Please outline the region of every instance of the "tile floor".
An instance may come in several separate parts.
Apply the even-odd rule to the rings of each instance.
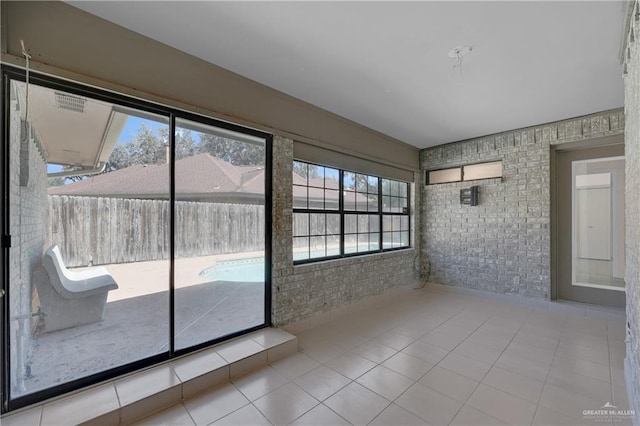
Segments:
[[[623,375],[624,341],[624,316],[618,312],[583,309],[569,304],[552,304],[550,308],[537,308],[480,296],[427,289],[400,294],[378,305],[350,314],[299,334],[300,352],[143,420],[140,424],[318,425],[366,424],[381,425],[447,424],[464,425],[531,424],[535,425],[576,424],[631,424],[631,419],[619,417],[606,419],[583,416],[583,410],[597,410],[609,402],[620,409],[629,409]]]

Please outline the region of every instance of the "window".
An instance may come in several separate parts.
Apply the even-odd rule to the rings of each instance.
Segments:
[[[294,160],[293,169],[293,258],[295,264],[409,247],[410,243],[409,198],[409,184],[405,182],[317,165]]]
[[[261,132],[32,73],[27,87],[23,71],[2,68],[6,90],[2,100],[5,134],[0,172],[3,217],[0,234],[11,236],[11,247],[3,247],[0,281],[8,301],[3,308],[4,325],[3,406],[10,410],[157,363],[270,324],[271,137]],[[86,278],[85,268],[98,277],[96,290],[68,297],[70,288]]]

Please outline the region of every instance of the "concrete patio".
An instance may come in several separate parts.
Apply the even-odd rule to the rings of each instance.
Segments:
[[[34,347],[29,357],[30,375],[24,378],[24,387],[17,391],[17,395],[24,395],[168,351],[169,341],[169,261],[152,261],[110,265],[105,265],[120,287],[109,294],[104,321],[49,333],[38,332],[34,339]],[[200,276],[200,272],[221,261],[264,256],[262,252],[254,252],[229,255],[209,256],[175,260],[176,277],[175,310],[176,349],[184,348],[262,324],[264,320],[264,284],[257,282],[246,282],[210,281]]]

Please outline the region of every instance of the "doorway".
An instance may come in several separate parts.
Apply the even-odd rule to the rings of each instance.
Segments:
[[[620,308],[625,306],[625,291],[624,272],[625,268],[624,247],[625,226],[624,219],[624,193],[625,189],[624,144],[574,150],[556,151],[555,173],[556,209],[556,248],[557,252],[556,275],[557,298],[567,300]]]

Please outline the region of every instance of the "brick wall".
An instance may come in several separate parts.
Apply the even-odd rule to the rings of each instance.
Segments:
[[[274,140],[273,167],[273,252],[272,275],[272,318],[275,325],[282,326],[340,308],[369,296],[377,295],[395,288],[415,286],[420,282],[413,273],[413,261],[418,251],[414,249],[321,262],[293,267],[292,249],[292,184],[293,140],[275,136]],[[419,225],[416,215],[412,212],[412,229]]]
[[[42,149],[34,132],[24,135],[27,127],[21,119],[18,102],[14,99],[11,103],[10,128],[10,201],[11,205],[10,232],[12,236],[12,247],[10,251],[10,312],[11,382],[15,393],[21,391],[25,365],[28,361],[29,353],[32,348],[32,328],[35,321],[28,316],[37,309],[38,300],[35,294],[33,282],[35,269],[41,264],[45,235],[45,224],[47,223],[46,170]],[[26,315],[21,319],[17,318]]]
[[[626,208],[626,239],[625,243],[626,269],[625,273],[627,305],[626,309],[627,321],[630,325],[628,342],[626,349],[626,361],[627,387],[629,391],[629,400],[636,405],[632,407],[636,414],[636,424],[640,424],[640,220],[640,197],[639,193],[640,175],[640,45],[637,39],[630,41],[626,66],[627,73],[624,80],[625,86],[625,128],[626,186],[625,202]],[[638,36],[640,29],[640,24],[637,19],[632,21],[632,30]]]
[[[496,160],[503,160],[503,178],[435,185],[423,187],[421,213],[423,224],[422,239],[423,261],[429,263],[431,268],[430,280],[442,284],[541,299],[550,298],[550,145],[579,141],[623,133],[624,119],[622,109],[564,121],[440,146],[421,151],[421,169],[429,170]],[[459,190],[479,184],[480,206],[473,207],[459,204]]]

